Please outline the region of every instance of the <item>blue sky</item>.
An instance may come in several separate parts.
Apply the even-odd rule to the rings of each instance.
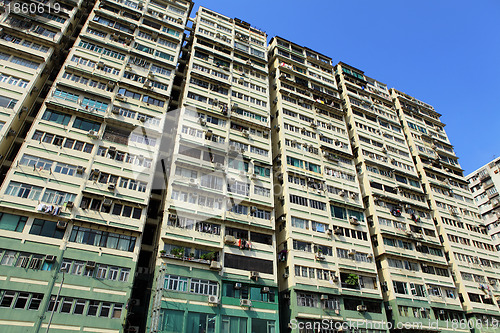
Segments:
[[[196,0],[192,16],[200,5],[230,17],[237,17],[266,32],[271,37],[278,35],[331,57],[335,63],[342,61],[363,70],[366,75],[430,104],[440,113],[451,142],[454,146],[465,175],[471,172],[500,155],[500,136],[498,131],[500,126],[500,40],[500,1],[494,0],[470,1],[407,1],[327,0],[323,1],[263,0],[244,1],[238,0]]]

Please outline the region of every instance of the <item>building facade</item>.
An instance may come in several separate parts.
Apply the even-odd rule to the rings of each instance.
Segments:
[[[282,332],[298,327],[300,332],[309,332],[308,325],[320,324],[324,319],[329,322],[331,331],[353,325],[365,329],[364,319],[383,322],[385,317],[376,269],[368,231],[368,222],[364,213],[364,206],[356,172],[356,166],[349,139],[345,113],[335,80],[334,67],[330,58],[281,38],[275,36],[271,41],[269,49],[269,63],[272,104],[271,108],[273,152],[273,163],[275,170],[275,192],[276,229]],[[383,332],[382,328],[371,332]]]
[[[499,168],[500,162],[500,158],[496,158],[491,162],[468,175],[466,178],[468,180],[470,189],[473,194],[475,201],[484,220],[489,235],[490,235],[497,250],[500,250],[500,209],[499,211],[500,201],[498,193],[498,188],[500,188],[500,173]]]
[[[151,314],[148,330],[152,332],[276,332],[278,328],[278,309],[276,256],[271,159],[267,58],[267,35],[239,19],[231,19],[201,6],[195,16],[179,69],[183,82],[180,88],[179,108],[170,112],[171,122],[169,152],[164,164],[169,166],[166,178],[167,185],[150,309]]]
[[[132,295],[132,287],[146,222],[147,210],[153,186],[153,177],[175,71],[182,44],[184,28],[193,3],[181,0],[173,2],[98,1],[92,9],[39,111],[0,189],[2,238],[1,262],[1,332],[42,331],[61,331],[122,332],[128,324],[127,318],[136,302]],[[48,18],[60,24],[60,15]]]
[[[440,120],[441,115],[431,106],[395,89],[390,90],[419,174],[421,178],[432,213],[432,217],[447,259],[463,310],[467,319],[485,324],[482,328],[474,325],[472,332],[498,332],[500,329],[490,324],[499,319],[498,312],[499,307],[497,297],[499,290],[498,278],[500,265],[499,254],[488,235],[483,221],[470,191],[451,144],[444,130],[444,125]],[[438,320],[448,320],[454,318],[455,312],[446,310],[442,313],[437,306],[434,312]]]
[[[361,70],[340,62],[336,67],[336,76],[346,106],[349,135],[352,141],[356,164],[364,200],[369,228],[388,317],[395,324],[399,322],[410,322],[421,325],[419,330],[431,332],[436,329],[431,325],[439,317],[435,315],[443,311],[456,313],[457,319],[464,319],[459,299],[449,270],[444,251],[439,239],[426,198],[424,189],[413,161],[411,153],[393,101],[386,85],[366,76]],[[443,322],[438,327],[444,332],[453,330]]]

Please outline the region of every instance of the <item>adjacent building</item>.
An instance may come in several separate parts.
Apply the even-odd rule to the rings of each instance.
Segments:
[[[447,302],[457,295],[467,319],[488,323],[481,328],[474,326],[473,332],[498,332],[498,327],[492,327],[491,323],[500,319],[497,296],[499,292],[500,257],[488,234],[478,209],[469,190],[467,182],[451,144],[444,130],[445,125],[439,120],[441,116],[432,106],[394,89],[390,90],[418,172],[426,193],[426,198],[430,206],[433,220],[446,256],[458,294],[450,295],[448,289],[443,286],[440,278],[441,290],[436,293],[434,288],[432,292],[436,297],[441,297]],[[461,313],[452,306],[446,305],[445,310],[442,303],[434,300],[431,304],[435,317],[442,321],[456,318]]]
[[[336,67],[336,77],[345,104],[346,116],[364,203],[373,248],[388,317],[395,324],[399,322],[411,322],[422,331],[434,331],[439,327],[432,327],[441,312],[454,313],[453,319],[464,319],[458,294],[449,270],[444,250],[437,233],[427,201],[425,190],[413,161],[410,149],[393,100],[385,84],[366,76],[363,71],[340,62]],[[447,327],[445,322],[439,322],[440,331],[452,331],[451,327]]]
[[[148,205],[153,187],[153,177],[175,70],[180,52],[187,18],[192,7],[192,2],[179,0],[174,2],[98,1],[92,9],[38,113],[0,189],[1,265],[1,332],[37,331],[61,331],[122,332],[128,323],[127,316],[136,302],[131,293],[142,240],[146,222]],[[35,78],[43,68],[41,59],[35,64],[36,57],[25,58],[8,73]],[[60,14],[37,18],[52,26],[68,24],[80,5],[71,3],[74,7],[62,9]],[[47,32],[39,33],[50,39],[49,45],[62,36],[60,31],[51,35]],[[33,43],[28,48],[40,42],[29,34],[22,37]],[[39,44],[39,57],[45,56]],[[9,59],[17,59],[18,50]],[[28,71],[25,64],[33,64]]]
[[[0,137],[0,180],[2,181],[30,126],[30,122],[24,125],[27,118],[31,121],[36,114],[50,86],[49,77],[53,78],[57,73],[67,54],[66,50],[72,41],[72,37],[78,30],[78,25],[85,21],[88,13],[86,10],[93,5],[94,1],[67,1],[45,3],[16,1],[1,1],[0,6]],[[15,137],[20,137],[21,141],[15,142]]]
[[[272,103],[271,107],[273,156],[275,191],[276,230],[282,331],[302,325],[320,324],[324,320],[328,321],[332,331],[352,325],[365,328],[364,319],[382,322],[385,318],[380,287],[368,230],[369,220],[365,216],[363,199],[356,173],[356,162],[351,148],[346,121],[346,113],[339,94],[331,58],[279,37],[273,37],[269,47],[269,65]],[[371,332],[385,332],[383,329]]]
[[[166,167],[165,179],[168,184],[164,201],[164,214],[160,230],[148,330],[152,332],[256,332],[273,333],[278,330],[277,270],[273,188],[272,183],[269,87],[267,63],[267,35],[244,21],[232,19],[200,6],[194,19],[178,70],[181,76],[178,109],[169,111],[168,151],[163,162]]]
[[[496,158],[491,162],[468,175],[466,178],[468,180],[470,189],[472,193],[489,235],[490,235],[498,252],[500,249],[500,199],[498,193],[498,188],[500,188],[500,158]]]

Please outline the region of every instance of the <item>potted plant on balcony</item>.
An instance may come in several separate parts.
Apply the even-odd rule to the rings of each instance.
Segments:
[[[359,282],[359,276],[351,273],[351,274],[348,275],[345,281],[346,284],[350,286],[357,286]]]
[[[160,256],[163,256],[161,257],[165,256],[166,252],[165,250],[160,250]]]
[[[213,260],[215,260],[216,256],[216,255],[215,251],[211,251],[211,252],[206,253],[201,256],[200,259],[205,260],[209,262]]]
[[[184,254],[184,248],[175,248],[170,251],[170,254],[174,255],[177,258],[182,258]]]

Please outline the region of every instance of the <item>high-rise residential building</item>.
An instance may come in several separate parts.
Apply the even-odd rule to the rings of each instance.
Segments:
[[[440,290],[434,289],[428,290],[429,295],[435,295],[430,299],[436,319],[445,320],[454,318],[456,314],[454,307],[448,305],[447,302],[453,303],[453,297],[458,297],[467,318],[473,321],[481,321],[485,326],[489,324],[489,328],[473,326],[473,332],[498,332],[499,328],[492,327],[492,320],[500,320],[497,296],[499,292],[500,257],[488,235],[461,168],[452,146],[444,130],[444,125],[440,120],[441,115],[432,106],[394,89],[390,90],[418,172],[426,193],[426,197],[432,212],[432,217],[446,256],[458,294],[450,295],[448,289],[442,285],[443,278],[439,277]],[[445,301],[446,309],[442,312],[440,303],[439,296]]]
[[[497,158],[486,165],[470,173],[466,178],[469,183],[469,187],[474,197],[476,203],[482,216],[488,232],[492,239],[497,251],[500,251],[500,200],[498,190],[500,187],[500,158]]]
[[[166,131],[170,137],[165,160],[167,189],[164,204],[164,215],[160,230],[156,266],[150,308],[149,332],[252,332],[275,333],[278,325],[277,276],[273,186],[272,182],[267,57],[267,35],[246,22],[226,17],[200,6],[194,19],[178,70],[183,78],[179,93],[179,109],[169,111],[170,128]]]
[[[275,185],[275,205],[281,321],[281,331],[327,322],[332,332],[341,327],[347,330],[346,322],[358,323],[360,328],[367,328],[363,321],[368,318],[376,323],[385,320],[384,308],[368,230],[368,222],[364,213],[364,206],[356,172],[356,166],[349,139],[345,113],[337,87],[331,58],[279,37],[273,37],[269,49],[269,63],[272,105],[271,106],[274,177]],[[386,332],[382,328],[371,332]]]
[[[132,287],[142,240],[151,237],[144,235],[147,208],[153,186],[153,172],[163,131],[164,120],[183,38],[185,25],[192,5],[190,1],[102,1],[96,2],[40,109],[1,187],[0,218],[1,237],[0,322],[2,332],[18,332],[22,329],[33,332],[52,331],[123,332],[128,312],[135,311]],[[70,23],[63,19],[78,10],[69,8],[39,19],[49,25],[56,26]],[[34,65],[34,58],[15,61],[19,75],[37,74],[41,67]],[[29,34],[21,41],[42,55],[42,45]],[[51,39],[59,38],[60,32],[52,34],[41,25],[34,30]],[[29,64],[33,73],[20,69]],[[17,59],[17,55],[10,55],[9,59]]]
[[[371,78],[358,69],[341,62],[334,66],[330,57],[277,36],[269,44],[266,33],[241,20],[200,7],[194,18],[189,19],[194,3],[190,0],[0,1],[0,332],[86,331],[103,333],[134,332],[274,333],[279,332],[470,332],[464,325],[453,326],[452,320],[481,320],[482,328],[475,324],[472,332],[498,332],[500,287],[499,158],[468,176],[472,195],[440,118],[433,107]]]
[[[5,0],[0,3],[0,145],[0,180],[3,180],[12,160],[19,149],[23,137],[29,129],[29,124],[24,125],[26,118],[35,116],[48,89],[45,85],[52,71],[56,74],[67,53],[65,51],[71,41],[71,36],[78,31],[78,26],[87,16],[86,10],[93,5],[93,1],[79,1],[39,2],[11,1]],[[14,144],[15,138],[20,136],[20,141]]]
[[[349,131],[366,210],[367,219],[374,251],[388,318],[394,322],[411,322],[421,324],[422,329],[432,330],[431,324],[438,318],[437,314],[442,313],[451,314],[453,319],[465,319],[460,302],[432,217],[432,213],[428,205],[423,185],[419,178],[396,108],[386,85],[365,75],[363,71],[343,63],[339,63],[336,68],[336,76],[346,108]],[[440,322],[439,329],[446,331],[446,322]]]

